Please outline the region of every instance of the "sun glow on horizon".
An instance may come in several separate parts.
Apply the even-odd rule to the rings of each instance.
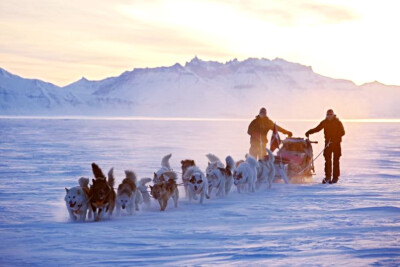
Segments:
[[[60,85],[65,85],[84,77],[94,80],[116,75],[136,67],[170,66],[177,62],[183,64],[196,55],[205,60],[227,61],[237,58],[241,60],[251,57],[272,59],[277,57],[313,67],[315,72],[329,77],[348,79],[360,84],[376,80],[388,84],[400,84],[397,68],[400,56],[397,50],[400,45],[400,36],[396,34],[400,19],[397,14],[400,2],[392,0],[377,1],[339,0],[334,2],[326,0],[266,1],[257,0],[228,2],[223,0],[187,1],[182,0],[118,1],[100,1],[90,0],[83,2],[74,1],[56,2],[49,0],[31,1],[25,0],[17,1],[5,0],[0,3],[0,51],[1,67],[27,78],[37,78]]]

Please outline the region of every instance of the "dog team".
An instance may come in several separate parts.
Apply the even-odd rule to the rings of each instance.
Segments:
[[[152,197],[158,201],[161,212],[166,209],[169,199],[173,198],[174,206],[178,206],[179,193],[178,186],[183,184],[186,197],[191,201],[198,200],[202,204],[205,199],[209,199],[214,189],[216,197],[224,197],[230,192],[233,185],[237,187],[238,193],[245,192],[253,192],[263,184],[267,184],[270,189],[275,176],[274,157],[271,151],[267,149],[268,155],[258,161],[250,155],[246,155],[246,159],[235,162],[231,156],[227,156],[224,164],[217,156],[207,153],[208,163],[205,173],[196,165],[194,160],[186,159],[181,161],[182,175],[182,184],[177,184],[178,174],[170,168],[169,160],[173,154],[168,154],[162,158],[160,169],[154,173],[153,179],[145,178],[138,180],[135,173],[129,170],[125,170],[125,177],[119,185],[116,191],[114,190],[115,180],[113,168],[108,171],[107,178],[96,163],[92,163],[92,169],[94,177],[89,188],[89,178],[82,177],[78,181],[79,185],[69,189],[65,188],[66,192],[65,200],[70,219],[74,221],[85,221],[86,217],[98,221],[106,216],[110,218],[115,208],[118,216],[124,209],[128,214],[133,215],[134,210],[138,211],[142,204],[150,206]],[[147,186],[152,181],[154,185]]]

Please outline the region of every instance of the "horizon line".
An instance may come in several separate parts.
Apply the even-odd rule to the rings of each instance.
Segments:
[[[0,119],[30,119],[34,120],[38,119],[59,120],[100,120],[141,121],[201,121],[218,122],[222,121],[241,122],[246,122],[253,119],[253,117],[249,118],[218,118],[196,117],[157,117],[135,116],[32,116],[4,115],[0,115]],[[363,118],[359,119],[349,118],[341,118],[340,120],[344,122],[371,123],[400,123],[400,118]],[[318,118],[310,119],[297,119],[281,118],[277,118],[273,121],[296,122],[311,122],[320,121],[324,119]]]

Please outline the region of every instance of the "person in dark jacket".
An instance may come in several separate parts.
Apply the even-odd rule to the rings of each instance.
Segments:
[[[337,183],[340,175],[340,167],[341,145],[342,137],[346,134],[343,125],[339,119],[337,118],[332,109],[327,110],[326,118],[315,128],[311,129],[305,133],[306,137],[308,138],[310,134],[316,133],[323,129],[324,129],[325,143],[326,148],[324,152],[325,162],[325,177],[321,183]],[[333,178],[331,181],[332,173],[332,154],[333,156]]]
[[[266,155],[267,135],[269,130],[273,130],[274,126],[274,122],[267,117],[267,112],[264,107],[260,109],[259,114],[250,124],[248,128],[248,133],[250,136],[250,141],[251,147],[250,145],[249,153],[257,159],[261,159]],[[292,136],[292,132],[286,130],[278,126],[277,125],[277,130],[283,133],[288,135],[290,137]]]

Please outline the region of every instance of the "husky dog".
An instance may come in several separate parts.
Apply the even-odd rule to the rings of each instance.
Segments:
[[[235,170],[233,175],[234,179],[234,183],[237,187],[239,194],[241,190],[242,185],[247,185],[249,192],[255,192],[255,185],[257,178],[257,167],[258,163],[256,159],[252,156],[251,155],[247,155],[245,161],[238,166]]]
[[[168,154],[162,158],[161,165],[161,167],[158,171],[154,173],[153,182],[155,184],[159,183],[160,182],[168,181],[170,179],[177,180],[177,174],[171,168],[169,162],[170,157],[171,159],[172,154]]]
[[[143,199],[144,202],[147,207],[149,207],[151,203],[150,199],[150,195],[148,191],[147,190],[147,185],[145,185],[153,179],[150,178],[142,178],[139,182],[138,186],[137,184],[137,189],[141,192]]]
[[[208,165],[206,169],[206,173],[207,177],[215,168],[225,168],[224,164],[222,163],[218,157],[213,154],[209,153],[210,154],[206,154],[206,158],[207,157],[209,161]]]
[[[66,195],[64,199],[66,203],[67,208],[71,221],[78,221],[84,222],[86,218],[87,211],[89,206],[89,179],[87,178],[81,177],[78,182],[79,182],[79,186],[74,187],[69,189],[65,188],[66,192]],[[92,214],[90,208],[88,216],[90,219]]]
[[[198,193],[200,196],[200,203],[202,204],[205,196],[208,200],[210,198],[207,191],[208,191],[208,181],[206,177],[202,171],[197,167],[195,166],[190,166],[185,173],[189,180],[189,184],[188,188],[189,192],[189,200],[193,199],[197,199],[196,196]]]
[[[176,209],[178,205],[179,192],[175,180],[171,179],[169,181],[163,182],[158,183],[153,186],[150,186],[152,196],[156,199],[158,200],[160,206],[160,210],[164,212],[166,208],[168,203],[169,198],[171,198],[171,196],[174,201],[174,205]]]
[[[194,160],[186,159],[181,161],[182,175],[182,181],[184,186],[185,192],[186,199],[187,198],[189,198],[189,194],[188,187],[189,180],[185,174],[185,173],[189,167],[193,166],[197,166],[196,165]]]
[[[268,188],[271,188],[273,180],[274,180],[275,176],[275,168],[274,164],[275,158],[271,151],[267,148],[268,155],[258,161],[257,174],[257,180],[256,184],[258,188],[259,187],[264,183],[268,182]]]
[[[121,207],[123,209],[127,208],[128,214],[132,215],[134,208],[134,204],[137,211],[139,210],[139,204],[143,203],[143,197],[141,191],[137,187],[137,180],[136,175],[133,171],[125,170],[126,179],[125,177],[122,182],[118,187],[116,201],[117,215],[119,215],[121,211]]]
[[[94,163],[92,163],[92,168],[95,179],[92,180],[94,184],[90,188],[89,195],[91,196],[90,203],[92,209],[94,213],[94,220],[98,221],[101,219],[103,211],[108,212],[108,216],[110,219],[115,206],[116,194],[113,188],[115,181],[113,173],[113,169],[112,167],[108,173],[108,182],[105,176],[100,168]]]
[[[216,166],[212,166],[212,170],[207,176],[209,187],[208,195],[211,196],[212,189],[214,188],[218,189],[217,193],[215,194],[218,196],[223,196],[227,195],[230,191],[231,187],[233,183],[233,179],[232,172],[234,171],[235,167],[235,163],[232,157],[231,156],[227,156],[225,160],[226,160],[226,168],[221,168],[217,166],[217,162],[212,163],[209,165],[214,165]]]

